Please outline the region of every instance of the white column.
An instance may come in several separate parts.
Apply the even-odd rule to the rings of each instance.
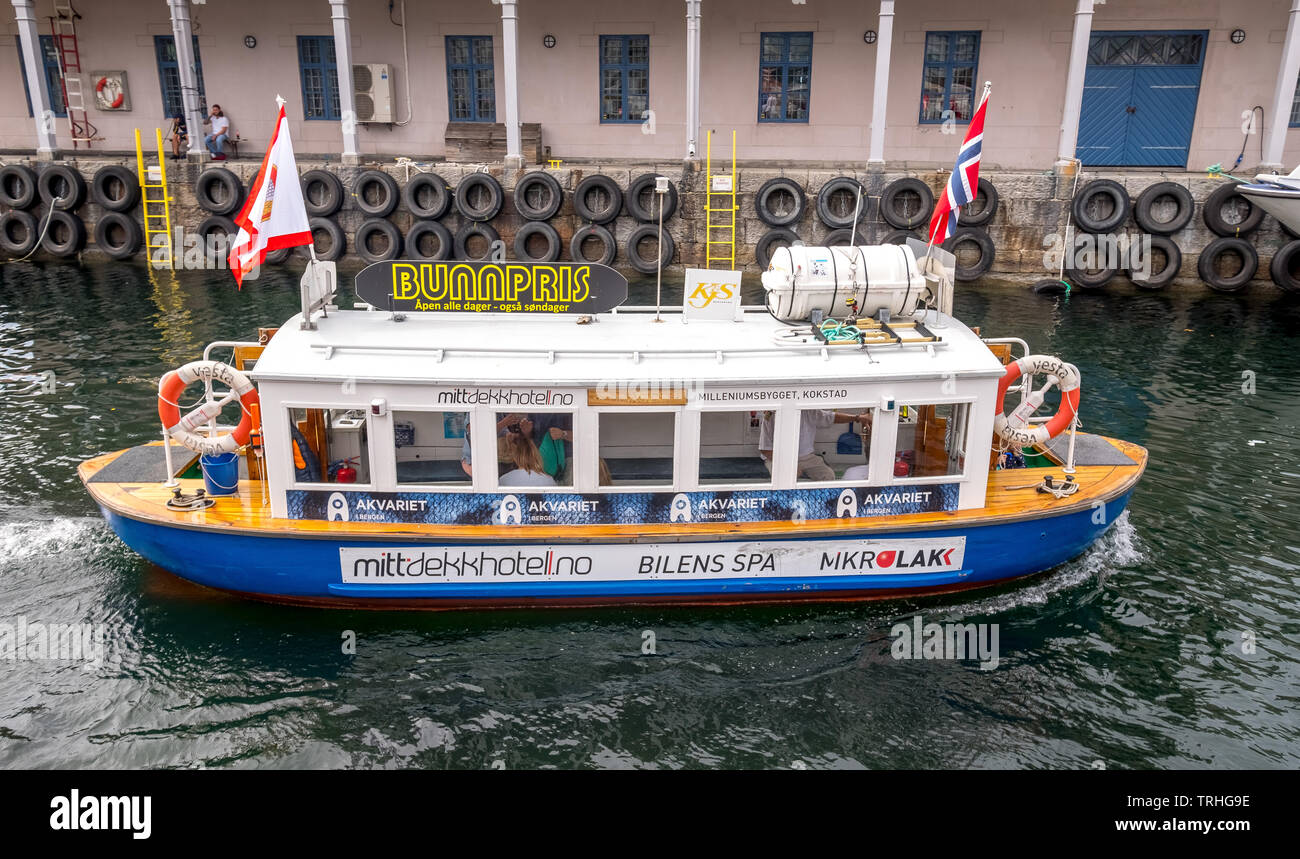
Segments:
[[[885,165],[884,148],[892,41],[892,32],[895,1],[891,0],[881,0],[876,47],[877,51],[875,69],[868,163],[880,166]]]
[[[1094,0],[1077,0],[1069,60],[1057,159],[1055,166],[1058,172],[1067,171],[1072,165],[1075,158],[1089,46],[1094,5]]]
[[[168,0],[172,24],[183,110],[189,134],[189,154],[198,157],[207,151],[202,143],[205,134],[203,123],[205,119],[200,103],[193,45],[193,37],[189,5],[189,0]]]
[[[518,35],[517,4],[516,0],[493,0],[501,5],[502,13],[503,36],[502,40],[503,56],[502,66],[504,75],[505,117],[507,151],[505,161],[507,167],[522,168],[523,162],[518,96]]]
[[[1293,99],[1300,76],[1300,0],[1292,1],[1270,118],[1265,134],[1264,145],[1264,159],[1260,167],[1281,171],[1285,166],[1282,162]]]
[[[686,139],[687,149],[686,158],[696,158],[698,138],[700,131],[700,46],[701,0],[685,0],[687,28],[686,59],[687,88],[686,97]]]
[[[355,110],[348,0],[330,0],[335,48],[341,117],[341,130],[343,147],[341,158],[342,164],[355,165],[360,163],[357,114]]]
[[[17,22],[23,62],[26,72],[28,94],[31,102],[36,135],[36,157],[41,160],[55,160],[58,156],[56,139],[55,118],[44,87],[45,78],[43,61],[40,55],[39,38],[32,0],[12,0]]]

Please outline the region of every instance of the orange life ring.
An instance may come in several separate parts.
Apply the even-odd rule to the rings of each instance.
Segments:
[[[110,103],[109,107],[114,110],[123,106],[125,93],[120,91],[114,101]],[[102,92],[109,82],[107,77],[101,77],[96,85],[96,90],[97,94]]]
[[[1081,375],[1076,367],[1057,358],[1043,355],[1029,355],[1009,364],[999,383],[994,431],[1004,441],[1021,447],[1045,443],[1068,428],[1078,414],[1081,386]],[[1036,372],[1049,376],[1048,384],[1038,391],[1034,391],[1009,415],[1004,414],[1004,399],[1010,385],[1025,375],[1033,376]],[[1053,384],[1059,384],[1062,395],[1061,403],[1056,413],[1047,423],[1030,426],[1029,419],[1042,404],[1046,392]]]
[[[190,449],[203,454],[234,452],[248,443],[254,428],[254,411],[261,413],[257,390],[245,375],[227,364],[217,361],[195,361],[165,374],[159,382],[158,407],[159,417],[169,436]],[[199,380],[221,382],[230,388],[229,392],[217,399],[204,403],[184,416],[179,413],[179,397],[189,384]],[[217,436],[207,436],[198,432],[199,428],[210,422],[237,396],[241,406],[241,421],[233,432]]]

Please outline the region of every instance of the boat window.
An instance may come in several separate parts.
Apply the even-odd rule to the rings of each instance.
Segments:
[[[371,477],[366,415],[364,410],[336,408],[292,408],[288,410],[292,454],[296,483],[370,483]]]
[[[641,485],[673,485],[674,469],[676,413],[672,411],[647,412],[612,411],[598,413],[599,463],[600,486]]]
[[[899,405],[894,468],[894,477],[928,477],[958,475],[964,471],[966,446],[966,432],[969,404],[946,404]]]
[[[802,409],[799,417],[798,482],[834,481],[857,482],[866,481],[869,476],[870,433],[875,422],[874,405],[840,406],[833,409]]]
[[[705,411],[700,413],[700,433],[698,483],[702,486],[731,485],[771,485],[770,460],[760,455],[760,437],[765,414],[770,417],[771,413],[743,410],[730,411]]]
[[[396,479],[398,484],[438,484],[469,485],[472,481],[472,463],[468,412],[409,410],[393,410],[393,431],[396,460]]]
[[[498,485],[503,488],[535,488],[572,486],[574,469],[573,416],[572,412],[528,413],[502,413],[496,413],[498,440]]]

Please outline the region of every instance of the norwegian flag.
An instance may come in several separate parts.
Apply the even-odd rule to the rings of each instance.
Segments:
[[[971,122],[964,142],[959,152],[956,164],[944,193],[935,208],[930,226],[930,244],[941,244],[954,233],[957,227],[960,207],[973,201],[978,190],[979,172],[986,105],[991,87],[986,83],[982,97]]]

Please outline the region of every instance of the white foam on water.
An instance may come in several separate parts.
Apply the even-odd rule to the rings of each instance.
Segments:
[[[84,547],[88,544],[98,542],[105,537],[106,525],[101,519],[89,517],[81,518],[55,517],[48,520],[23,520],[0,523],[0,563],[10,562],[51,553]]]
[[[1116,520],[1112,527],[1082,555],[1037,579],[1031,584],[1018,587],[1013,585],[1010,591],[945,609],[959,615],[988,614],[1004,612],[1029,605],[1042,605],[1055,595],[1094,580],[1098,586],[1104,584],[1108,576],[1118,570],[1134,566],[1146,558],[1141,539],[1126,510]]]

